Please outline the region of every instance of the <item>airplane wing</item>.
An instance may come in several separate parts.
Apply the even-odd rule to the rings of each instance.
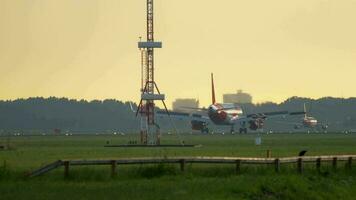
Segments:
[[[272,122],[286,125],[300,126],[303,124],[299,122],[282,121],[274,121]]]
[[[179,108],[191,110],[205,111],[209,110],[207,108],[203,108],[191,107],[179,107]]]
[[[177,112],[169,111],[169,115],[165,110],[158,110],[157,112],[156,110],[156,115],[161,118],[170,116],[170,117],[178,119],[190,119],[190,114],[188,113],[181,112]]]
[[[272,112],[258,113],[248,114],[247,113],[246,118],[253,118],[251,119],[261,118],[265,119],[269,117],[284,116],[288,115],[290,113],[287,111],[275,111],[277,112]]]
[[[276,111],[274,112],[257,113],[255,113],[246,115],[247,118],[266,118],[282,116],[293,115],[303,115],[307,112],[301,111],[294,112],[284,111]]]
[[[191,113],[181,112],[169,111],[169,116],[172,118],[179,119],[184,120],[182,119],[191,120],[198,120],[206,122],[210,122],[210,121],[209,117],[201,114]],[[161,118],[168,117],[168,113],[164,110],[160,110],[156,112],[157,116]]]
[[[299,122],[282,121],[281,121],[274,121],[274,122],[282,124],[287,124],[296,126],[300,126],[303,125]],[[289,112],[288,114],[291,116],[299,115],[303,115],[307,113],[304,111],[297,111],[295,112]]]
[[[193,119],[197,120],[201,120],[206,122],[210,122],[210,118],[207,116],[199,114],[194,114],[194,113],[191,115]]]
[[[201,114],[193,113],[182,112],[170,111],[167,112],[166,110],[156,110],[155,115],[156,113],[156,116],[162,119],[165,118],[170,119],[175,118],[173,119],[184,120],[189,120],[191,124],[190,124],[192,127],[192,129],[196,130],[206,131],[205,128],[204,128],[206,125],[210,123],[210,121],[209,117]],[[136,112],[131,102],[129,102],[131,111],[134,113],[136,113]],[[198,123],[198,129],[195,127]],[[200,127],[203,125],[204,127]]]
[[[289,115],[302,115],[306,114],[306,111],[299,111],[295,112],[290,112]]]
[[[173,119],[172,118],[180,120],[186,120],[190,122],[189,125],[190,125],[192,130],[197,130],[202,132],[203,133],[207,133],[209,132],[209,128],[208,130],[207,125],[211,122],[209,117],[204,115],[193,113],[178,112],[174,112],[170,111],[168,116],[167,110],[166,112],[165,110],[163,111],[161,110],[156,112],[156,116],[157,116],[162,119],[167,118]]]
[[[266,121],[267,119],[278,118],[284,118],[288,115],[297,115],[304,114],[304,112],[296,112],[280,111],[276,111],[274,112],[255,113],[244,115],[246,116],[240,116],[237,118],[232,120],[233,123],[248,124],[252,125],[254,124],[259,125],[256,127],[262,127],[265,120]]]

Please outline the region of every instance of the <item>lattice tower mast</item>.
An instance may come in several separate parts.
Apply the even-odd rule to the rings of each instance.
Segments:
[[[164,94],[160,94],[160,92],[154,79],[154,48],[162,48],[162,42],[154,42],[154,11],[153,0],[147,0],[147,41],[142,42],[141,40],[138,44],[138,46],[141,51],[141,61],[142,67],[141,72],[142,76],[141,83],[141,99],[136,115],[140,112],[141,118],[141,144],[158,145],[160,144],[160,138],[159,127],[155,120],[155,105],[154,101],[161,100],[169,116],[169,114],[164,101],[165,97]],[[158,94],[154,94],[156,90]]]

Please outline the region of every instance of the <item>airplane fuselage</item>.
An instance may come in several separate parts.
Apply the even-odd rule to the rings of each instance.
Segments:
[[[303,124],[305,127],[312,128],[316,126],[317,126],[318,122],[315,118],[311,117],[305,117],[303,120]]]
[[[219,104],[221,103],[216,103],[211,105],[210,105],[208,109],[208,115],[210,119],[214,124],[219,125],[232,125],[236,119],[237,120],[243,113],[241,107],[234,105],[236,104],[228,103]]]

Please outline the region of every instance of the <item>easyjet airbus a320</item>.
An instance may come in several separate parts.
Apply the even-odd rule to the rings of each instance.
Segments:
[[[268,112],[262,113],[244,114],[241,107],[233,103],[217,103],[215,99],[215,92],[213,74],[211,74],[212,98],[212,104],[207,108],[189,108],[192,109],[197,109],[205,112],[204,114],[176,112],[170,112],[170,115],[175,117],[182,118],[190,118],[191,124],[193,130],[198,130],[204,133],[210,132],[207,126],[210,122],[216,125],[231,126],[231,133],[234,133],[235,124],[240,126],[239,131],[241,133],[247,133],[248,129],[256,131],[263,128],[264,123],[267,118],[275,116],[284,116],[289,115],[304,114],[304,112],[290,112],[286,111]],[[160,116],[166,115],[166,112],[163,111],[159,111],[156,113]]]

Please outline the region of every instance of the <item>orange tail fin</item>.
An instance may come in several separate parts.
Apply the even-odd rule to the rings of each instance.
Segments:
[[[215,104],[216,103],[215,96],[215,91],[214,84],[213,73],[211,73],[211,78],[212,92],[212,104]]]

